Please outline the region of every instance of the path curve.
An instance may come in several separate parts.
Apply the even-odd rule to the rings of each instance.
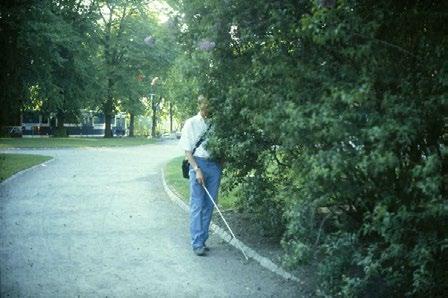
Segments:
[[[0,263],[0,297],[7,297],[226,297],[300,297],[298,284],[281,278],[254,262],[243,263],[241,254],[213,234],[208,244],[213,248],[208,257],[197,257],[191,252],[188,234],[188,216],[166,197],[161,181],[160,169],[165,162],[180,154],[174,143],[166,142],[158,144],[123,148],[54,149],[42,150],[14,150],[15,153],[32,153],[52,156],[55,160],[45,166],[36,167],[0,185],[0,222],[1,226]]]

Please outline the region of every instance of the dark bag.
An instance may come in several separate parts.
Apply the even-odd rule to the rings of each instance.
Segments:
[[[189,165],[190,167],[189,161],[185,158],[182,162],[181,169],[182,167],[182,174],[184,178],[189,179]],[[204,136],[210,128],[210,125],[200,139],[196,144],[192,152],[192,156],[195,152],[195,151],[200,145],[204,140]]]
[[[184,178],[189,179],[189,167],[190,165],[188,160],[186,159],[185,158],[182,162],[182,173]]]

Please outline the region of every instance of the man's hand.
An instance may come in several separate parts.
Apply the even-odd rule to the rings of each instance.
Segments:
[[[204,177],[202,172],[200,168],[196,169],[198,170],[195,170],[196,175],[196,179],[199,184],[204,185]]]
[[[185,151],[185,155],[194,171],[195,171],[196,177],[197,182],[202,185],[204,185],[204,176],[201,170],[198,166],[193,156],[191,151]]]

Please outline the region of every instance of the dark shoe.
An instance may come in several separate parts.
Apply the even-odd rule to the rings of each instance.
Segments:
[[[199,247],[201,248],[194,248],[193,251],[197,256],[203,256],[205,255],[205,251],[204,247]]]
[[[204,244],[204,246],[203,247],[206,252],[210,251],[210,248]]]

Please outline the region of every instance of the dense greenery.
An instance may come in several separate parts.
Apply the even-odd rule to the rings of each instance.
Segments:
[[[2,9],[3,21],[6,35],[2,39],[5,44],[5,48],[11,59],[4,70],[7,78],[13,73],[16,79],[11,86],[5,80],[2,90],[10,90],[16,88],[15,92],[6,91],[1,100],[20,111],[35,110],[47,115],[52,112],[57,115],[60,132],[64,136],[63,124],[69,117],[78,114],[80,109],[88,106],[88,101],[96,87],[96,81],[90,79],[95,76],[93,56],[91,52],[96,50],[95,45],[91,40],[83,37],[93,31],[93,18],[92,11],[74,1],[55,2],[49,1],[7,3]],[[15,119],[8,119],[11,109],[4,109],[6,115],[2,120],[2,124],[15,124]]]
[[[132,136],[135,116],[149,114],[153,116],[153,136],[160,111],[159,103],[166,94],[161,94],[161,90],[154,90],[150,83],[156,76],[165,79],[177,52],[171,27],[159,23],[153,11],[143,1],[125,0],[51,0],[35,1],[7,1],[0,4],[1,45],[6,53],[0,57],[3,74],[0,81],[1,91],[1,112],[0,125],[20,125],[20,112],[35,111],[47,117],[52,114],[57,116],[59,130],[57,135],[65,136],[64,122],[79,123],[81,109],[100,111],[105,114],[105,137],[112,137],[111,118],[118,111],[130,113]],[[157,96],[149,96],[157,91]]]
[[[194,0],[190,1],[169,1],[183,13],[184,30],[180,40],[186,50],[185,57],[177,64],[187,66],[175,70],[172,76],[187,79],[193,94],[203,93],[211,97],[215,113],[215,139],[210,145],[217,157],[227,160],[226,173],[235,187],[241,190],[242,206],[252,211],[255,218],[281,237],[288,254],[287,263],[292,266],[317,260],[320,280],[319,294],[333,296],[445,296],[448,292],[446,265],[448,261],[448,131],[448,38],[443,28],[448,10],[447,3],[431,1],[289,1]],[[183,84],[170,91],[181,98],[189,95]],[[201,41],[214,45],[206,47],[200,45]],[[185,106],[192,105],[191,101],[184,100]]]

